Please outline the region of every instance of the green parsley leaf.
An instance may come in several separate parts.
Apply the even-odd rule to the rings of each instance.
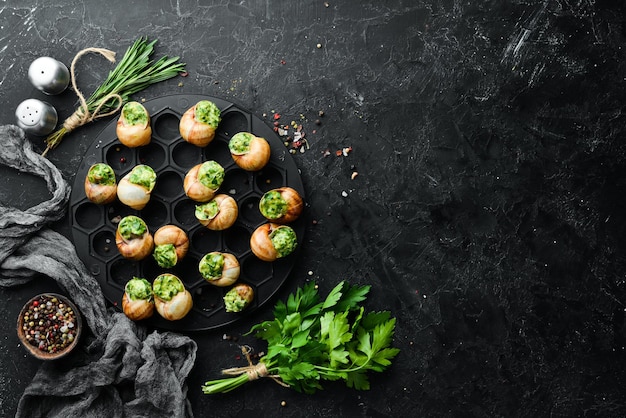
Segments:
[[[326,310],[336,305],[337,303],[340,299],[342,295],[341,291],[343,287],[345,282],[342,281],[331,290],[323,304],[322,309]]]
[[[334,310],[339,311],[353,310],[358,308],[359,304],[365,300],[366,300],[366,297],[370,290],[370,286],[350,286],[349,284],[345,283],[341,299]]]
[[[368,378],[365,370],[360,370],[348,373],[346,380],[347,387],[353,388],[357,390],[369,390],[370,386]]]

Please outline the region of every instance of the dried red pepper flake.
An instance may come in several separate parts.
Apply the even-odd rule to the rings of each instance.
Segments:
[[[283,59],[281,59],[280,62],[281,65],[285,65],[286,63],[287,62]]]
[[[278,113],[274,113],[273,118],[275,120],[277,120],[281,118],[281,115]]]

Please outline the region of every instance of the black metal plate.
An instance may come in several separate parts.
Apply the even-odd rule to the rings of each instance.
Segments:
[[[120,307],[125,283],[134,276],[143,277],[151,281],[159,274],[168,271],[181,278],[194,299],[194,306],[186,317],[177,321],[167,321],[156,314],[146,321],[157,328],[180,331],[199,331],[220,328],[254,312],[272,298],[289,276],[297,257],[297,251],[289,256],[271,263],[260,261],[250,250],[249,239],[254,229],[265,222],[258,209],[258,203],[263,193],[276,187],[287,186],[294,188],[304,197],[304,190],[298,169],[292,157],[274,130],[262,120],[234,104],[221,99],[203,95],[181,95],[164,96],[143,103],[151,116],[153,133],[151,143],[143,147],[129,148],[119,142],[116,135],[117,119],[110,122],[92,143],[78,168],[70,200],[70,221],[73,238],[79,256],[99,282],[106,298],[114,305]],[[150,256],[139,262],[128,261],[119,254],[115,244],[116,219],[133,213],[145,220],[152,234],[161,226],[168,224],[177,225],[187,232],[191,246],[187,255],[174,269],[162,270]],[[186,172],[196,164],[213,159],[225,168],[226,176],[219,193],[230,194],[239,204],[239,216],[233,227],[221,232],[211,231],[199,224],[194,215],[195,203],[183,193],[183,180]],[[157,172],[157,182],[148,205],[140,211],[129,208],[117,201],[107,205],[95,205],[85,197],[84,182],[89,167],[98,162],[106,162],[115,170],[118,181],[137,164],[147,164]],[[209,251],[229,251],[237,257],[242,267],[239,281],[251,285],[255,291],[255,300],[243,313],[227,313],[224,308],[222,297],[229,288],[220,288],[207,283],[198,273],[198,261]],[[180,137],[178,125],[183,113],[200,100],[210,100],[220,108],[222,117],[215,139],[205,148],[199,148],[186,142]],[[227,145],[231,136],[240,131],[251,132],[268,140],[272,150],[270,162],[262,171],[251,173],[240,169],[234,164]],[[298,237],[299,248],[302,243],[305,229],[302,217],[291,225]]]

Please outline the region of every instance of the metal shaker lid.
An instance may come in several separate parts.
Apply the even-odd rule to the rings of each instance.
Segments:
[[[31,64],[28,71],[28,77],[33,86],[46,94],[51,95],[59,94],[65,90],[68,86],[70,81],[70,74],[68,68],[61,62],[51,57],[41,57],[34,60]]]
[[[28,133],[35,135],[46,135],[52,132],[55,128],[58,121],[58,116],[55,108],[48,103],[35,99],[27,99],[20,103],[17,108],[15,113],[18,126]]]

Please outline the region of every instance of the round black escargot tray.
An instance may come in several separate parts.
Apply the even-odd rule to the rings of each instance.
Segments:
[[[287,149],[274,130],[262,120],[234,104],[221,99],[203,95],[181,95],[164,96],[142,103],[151,115],[152,139],[149,145],[136,148],[128,148],[120,143],[116,135],[117,118],[109,123],[100,133],[86,152],[76,174],[70,200],[70,220],[73,239],[79,256],[99,282],[106,298],[114,305],[120,307],[126,282],[135,276],[145,278],[151,282],[161,273],[169,272],[178,276],[193,296],[193,308],[182,320],[167,321],[156,313],[146,322],[158,328],[182,331],[197,331],[215,329],[234,322],[265,304],[281,288],[296,262],[297,252],[273,262],[262,261],[251,252],[249,241],[254,229],[266,222],[257,207],[262,194],[277,187],[288,186],[299,192],[304,199],[304,190],[298,169]],[[172,269],[161,269],[151,255],[138,262],[122,258],[115,244],[115,233],[119,220],[126,215],[136,215],[144,219],[152,235],[161,226],[169,224],[179,226],[187,233],[190,243],[188,254]],[[185,196],[183,182],[186,172],[195,165],[208,160],[218,161],[225,169],[225,179],[218,192],[232,196],[238,204],[239,214],[234,225],[223,231],[212,231],[201,225],[193,214],[197,203]],[[84,182],[89,168],[97,162],[105,162],[114,169],[118,181],[137,164],[146,164],[153,168],[158,176],[148,206],[138,211],[126,206],[117,200],[110,204],[98,205],[89,201],[85,195]],[[248,283],[255,291],[254,301],[242,313],[229,313],[224,310],[223,296],[230,287],[223,288],[212,285],[204,280],[198,270],[198,264],[203,255],[212,251],[230,252],[236,256],[242,266],[238,283]],[[183,113],[200,100],[210,100],[219,107],[222,119],[213,141],[203,149],[181,139],[178,126]],[[244,130],[267,139],[271,148],[271,157],[268,165],[258,172],[246,172],[235,165],[228,148],[228,142],[233,135]],[[298,235],[298,248],[302,244],[305,227],[301,217],[290,225]]]

